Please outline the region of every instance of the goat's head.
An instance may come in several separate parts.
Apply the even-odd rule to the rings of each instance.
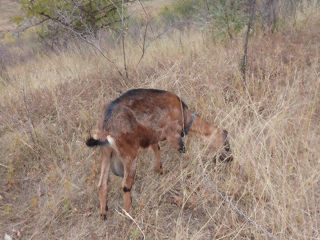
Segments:
[[[215,128],[213,129],[209,136],[210,137],[205,137],[205,139],[208,144],[208,149],[210,152],[214,152],[215,154],[219,156],[219,160],[222,161],[229,162],[227,161],[232,161],[233,159],[229,142],[228,137],[228,133],[226,130],[222,130],[222,131]],[[210,126],[210,131],[212,127],[213,128],[214,127]]]

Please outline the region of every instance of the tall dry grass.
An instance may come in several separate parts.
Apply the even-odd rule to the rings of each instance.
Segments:
[[[17,239],[145,239],[223,239],[267,239],[264,235],[237,214],[209,187],[202,181],[197,171],[205,171],[212,183],[250,217],[280,239],[320,239],[320,118],[320,93],[319,89],[320,39],[319,17],[308,18],[301,23],[308,28],[298,26],[296,30],[268,35],[255,35],[250,40],[247,91],[242,90],[239,63],[242,53],[242,41],[238,39],[218,46],[198,32],[176,33],[155,41],[148,49],[141,63],[137,65],[140,53],[136,45],[128,41],[126,45],[130,80],[123,81],[112,66],[99,55],[85,46],[71,48],[60,52],[37,56],[16,66],[9,66],[7,70],[10,81],[2,85],[0,91],[0,164],[0,236],[7,234]],[[99,163],[95,153],[85,147],[84,141],[99,115],[103,104],[118,96],[122,92],[133,87],[149,87],[170,90],[182,97],[192,110],[216,125],[229,131],[234,158],[232,163],[215,163],[197,138],[186,137],[187,153],[182,155],[165,143],[161,144],[161,155],[166,174],[161,176],[154,173],[152,153],[140,154],[135,183],[132,191],[133,199],[132,221],[121,211],[122,199],[119,188],[121,179],[111,175],[109,182],[108,202],[110,213],[106,222],[100,219],[98,209],[97,181],[99,173]],[[121,58],[116,48],[111,54],[121,67]]]

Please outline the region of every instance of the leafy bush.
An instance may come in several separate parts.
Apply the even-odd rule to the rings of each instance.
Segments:
[[[173,11],[167,6],[166,6],[161,9],[160,14],[161,18],[167,23],[172,24],[174,22],[175,18]]]
[[[241,0],[206,0],[202,1],[190,0],[177,0],[170,6],[165,6],[160,13],[161,17],[165,22],[170,24],[179,22],[181,26],[181,24],[185,25],[191,23],[195,24],[202,27],[208,24],[213,25],[214,29],[214,38],[224,38],[226,37],[233,38],[233,35],[239,32],[245,25],[247,21],[247,16],[246,9],[248,2]]]
[[[183,18],[187,18],[192,17],[192,15],[196,12],[197,8],[198,4],[199,6],[199,1],[191,0],[179,0],[174,4],[173,8],[173,12],[177,14],[179,17]]]
[[[243,1],[235,0],[226,1],[224,0],[210,0],[209,3],[209,13],[212,23],[217,31],[214,32],[215,38],[220,37],[225,37],[229,36],[230,39],[232,39],[234,34],[240,32],[247,22],[248,15],[245,12],[245,4]]]
[[[167,6],[163,7],[160,13],[160,15],[164,20],[167,23],[173,23],[178,21],[183,22],[188,22],[188,20],[192,20],[198,12],[199,6],[202,4],[198,2],[200,1],[194,0],[176,0],[171,6]]]
[[[103,0],[75,0],[71,1],[57,0],[19,0],[22,6],[23,14],[22,16],[17,16],[15,19],[18,23],[27,18],[32,19],[36,19],[38,23],[42,26],[39,35],[44,38],[49,37],[59,36],[64,33],[69,33],[84,37],[89,35],[96,36],[100,28],[107,28],[112,27],[116,24],[121,21],[121,15],[119,14],[121,9],[121,1]]]

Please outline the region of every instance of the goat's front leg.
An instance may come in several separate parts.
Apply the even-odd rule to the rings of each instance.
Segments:
[[[161,174],[162,172],[161,173],[162,169],[162,166],[160,158],[160,148],[159,144],[154,144],[152,145],[151,146],[151,147],[154,153],[155,159],[155,164],[154,171]]]
[[[101,216],[105,221],[107,217],[107,213],[108,209],[106,200],[107,194],[107,184],[109,171],[110,165],[110,159],[112,151],[112,149],[107,147],[101,147],[100,153],[101,165],[101,172],[99,181],[98,186],[99,193],[100,207],[100,212]]]
[[[129,160],[125,162],[124,167],[124,175],[122,183],[122,192],[124,203],[124,207],[125,211],[129,211],[132,205],[131,204],[132,201],[131,196],[131,190],[134,180],[136,169],[136,163],[137,159],[134,157],[135,158],[126,159]]]

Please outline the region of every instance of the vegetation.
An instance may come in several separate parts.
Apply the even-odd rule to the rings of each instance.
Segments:
[[[221,38],[221,36],[224,40],[227,36],[231,39],[234,39],[233,35],[239,33],[243,28],[246,24],[248,20],[248,15],[244,10],[244,6],[247,5],[246,1],[233,0],[231,1],[217,0],[219,1],[211,1],[208,6],[210,17],[212,23],[219,31],[215,31],[215,38]]]
[[[117,0],[116,1],[108,0],[76,0],[72,1],[52,0],[37,0],[33,1],[25,0],[20,0],[21,5],[24,15],[20,16],[18,15],[13,19],[18,23],[23,21],[25,19],[34,19],[38,22],[35,24],[40,24],[41,28],[38,32],[41,38],[48,38],[57,40],[62,37],[67,33],[68,36],[72,35],[85,37],[88,36],[97,36],[98,30],[114,27],[116,23],[121,22],[121,15],[119,11],[121,10],[121,1]]]
[[[176,29],[165,33],[150,24],[145,35],[145,25],[134,35],[125,37],[124,45],[106,38],[101,40],[102,49],[108,49],[108,56],[114,64],[109,62],[84,42],[72,40],[67,46],[55,51],[39,48],[28,49],[27,42],[21,39],[15,43],[2,44],[0,48],[1,71],[0,76],[0,239],[6,234],[14,239],[266,239],[265,235],[231,209],[200,177],[198,172],[204,172],[215,186],[247,215],[279,239],[319,239],[320,233],[320,163],[320,85],[319,81],[320,17],[316,7],[306,5],[296,12],[293,26],[289,21],[282,25],[281,31],[262,31],[257,23],[249,37],[246,89],[242,85],[242,74],[239,68],[239,62],[243,55],[243,31],[232,31],[233,39],[225,37],[223,42],[212,42],[212,30],[190,26],[188,30],[180,31]],[[119,187],[121,179],[111,175],[108,193],[108,204],[110,211],[107,221],[100,220],[97,186],[100,165],[96,152],[86,148],[84,142],[99,116],[103,105],[128,89],[137,87],[160,88],[175,92],[186,102],[191,110],[218,126],[228,130],[234,159],[230,164],[215,162],[198,138],[189,136],[185,138],[187,152],[182,155],[165,142],[161,143],[161,154],[165,175],[158,175],[153,172],[152,153],[146,152],[139,157],[135,183],[132,190],[133,198],[133,207],[130,218],[122,212],[122,198]],[[129,79],[123,80],[114,66],[123,66],[123,48],[125,48]],[[144,36],[146,44],[144,54],[141,59]],[[137,14],[145,16],[143,10]]]

